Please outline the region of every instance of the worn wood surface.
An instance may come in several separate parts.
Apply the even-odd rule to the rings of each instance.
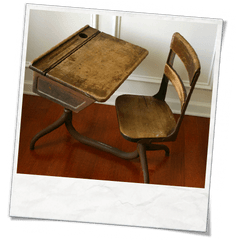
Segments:
[[[72,138],[64,125],[39,140],[34,151],[29,150],[29,145],[32,138],[36,133],[46,127],[60,117],[63,112],[63,108],[57,104],[43,98],[35,96],[24,95],[18,160],[17,173],[27,174],[79,178],[127,182],[132,182],[143,183],[143,176],[141,166],[139,159],[129,161],[121,159],[112,155],[82,144]],[[209,118],[205,118],[190,116],[185,116],[184,120],[177,138],[176,142],[168,142],[167,145],[170,149],[170,156],[166,157],[163,151],[151,151],[147,153],[150,182],[156,184],[178,186],[195,187],[200,188],[204,187],[209,125]],[[137,144],[125,140],[120,134],[117,120],[115,107],[98,104],[93,104],[79,113],[73,115],[73,121],[74,125],[78,131],[87,136],[104,142],[125,151],[131,151],[135,150]],[[176,120],[179,115],[175,115]]]
[[[105,102],[143,60],[147,56],[148,52],[146,49],[140,47],[99,31],[88,26],[87,28],[84,28],[72,37],[55,48],[33,61],[31,68],[66,86],[83,93],[100,102]]]
[[[144,96],[122,95],[116,99],[116,105],[118,120],[120,128],[121,133],[128,138],[133,141],[138,141],[139,139],[150,138],[157,138],[166,137],[172,133],[175,130],[176,122],[173,114],[166,102],[153,98],[155,97]]]
[[[190,45],[188,41],[181,36],[181,34],[177,33],[175,33],[172,38],[170,48],[177,54],[184,64],[187,70],[189,78],[190,85],[192,85],[193,79],[195,74],[200,68],[200,63],[196,53],[192,46]]]
[[[184,105],[187,95],[185,87],[182,81],[179,76],[176,72],[170,65],[166,64],[164,69],[164,73],[166,76],[171,82],[175,88],[177,92],[181,103],[181,108]]]
[[[52,101],[61,105],[62,106],[75,112],[78,112],[95,102],[96,101],[92,98],[86,96],[82,93],[70,88],[66,87],[59,83],[44,76],[36,72],[34,72],[34,78],[33,91],[39,95],[44,97]]]
[[[57,64],[58,64],[69,55],[80,47],[82,47],[89,40],[98,34],[99,32],[98,30],[91,28],[87,25],[58,44],[37,58],[32,61],[32,66],[43,72],[44,74],[46,73]],[[85,37],[80,37],[82,36],[87,36]]]

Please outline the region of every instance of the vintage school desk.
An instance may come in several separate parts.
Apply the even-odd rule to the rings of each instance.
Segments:
[[[132,159],[138,157],[137,150],[130,153],[125,152],[101,142],[91,139],[78,133],[72,125],[72,111],[76,113],[82,110],[95,102],[105,102],[126,79],[148,54],[148,50],[111,36],[87,25],[45,53],[40,56],[31,63],[30,67],[34,72],[33,92],[37,94],[61,105],[64,107],[64,113],[57,121],[35,135],[30,144],[30,149],[33,150],[37,140],[65,123],[67,129],[72,136],[80,142],[110,153],[125,159]]]

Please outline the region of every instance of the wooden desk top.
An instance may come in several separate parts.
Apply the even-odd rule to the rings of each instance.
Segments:
[[[51,79],[88,96],[100,102],[106,101],[144,59],[149,52],[145,49],[140,47],[119,39],[86,25],[86,26],[75,33],[33,61],[30,67],[33,70],[46,76]]]

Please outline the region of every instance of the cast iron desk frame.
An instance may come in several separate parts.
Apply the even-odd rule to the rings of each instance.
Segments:
[[[142,61],[148,54],[147,50],[99,31],[87,25],[33,61],[30,67],[34,72],[33,92],[63,106],[65,111],[59,119],[35,135],[31,141],[29,149],[33,150],[38,139],[51,132],[64,124],[71,135],[77,140],[82,143],[112,154],[123,159],[133,159],[139,156],[138,150],[131,152],[125,152],[101,142],[82,135],[76,131],[72,123],[72,111],[77,113],[90,105],[96,101],[101,102],[106,101]],[[91,54],[95,54],[93,58]]]

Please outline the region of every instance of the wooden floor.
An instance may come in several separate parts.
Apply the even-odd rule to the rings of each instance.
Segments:
[[[36,96],[24,95],[23,99],[20,140],[17,173],[90,179],[130,182],[143,183],[143,176],[141,166],[139,159],[131,160],[124,160],[112,155],[82,144],[75,140],[68,132],[64,125],[38,140],[35,146],[35,150],[30,150],[30,142],[34,135],[59,118],[63,112],[64,108],[48,100]],[[171,142],[166,144],[170,149],[170,156],[166,157],[163,151],[147,152],[150,181],[151,184],[194,187],[203,188],[205,180],[206,162],[209,125],[209,118],[185,116],[176,142]],[[103,142],[127,152],[136,150],[136,144],[129,142],[122,137],[119,131],[115,108],[114,106],[110,106],[98,104],[94,104],[78,113],[73,115],[73,124],[77,131],[84,135]]]

